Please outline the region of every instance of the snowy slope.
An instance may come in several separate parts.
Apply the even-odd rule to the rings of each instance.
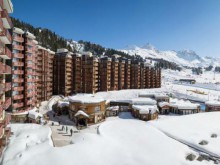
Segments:
[[[170,50],[166,51],[161,51],[157,49],[152,45],[148,43],[148,44],[145,45],[141,47],[134,45],[127,46],[126,48],[121,50],[122,51],[131,55],[139,55],[143,58],[163,59],[170,62],[173,62],[183,67],[185,66],[190,67],[206,67],[210,65],[216,66],[220,66],[220,59],[216,58],[209,57],[205,57],[203,58],[196,54],[197,53],[191,50],[171,51]]]

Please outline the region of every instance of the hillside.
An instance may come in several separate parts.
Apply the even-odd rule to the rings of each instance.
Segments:
[[[166,61],[173,62],[182,67],[188,67],[192,68],[203,67],[207,67],[211,66],[215,67],[220,66],[220,60],[219,58],[207,57],[201,57],[191,50],[173,51],[170,50],[166,51],[161,51],[156,48],[152,45],[148,43],[148,44],[145,45],[141,47],[135,46],[137,45],[131,45],[119,51],[122,51],[131,55],[135,55],[136,54],[141,56],[142,58],[147,59],[161,60],[161,59]]]

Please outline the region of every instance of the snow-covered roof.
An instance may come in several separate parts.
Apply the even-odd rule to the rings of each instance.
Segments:
[[[67,53],[68,51],[68,49],[62,48],[61,49],[57,49],[57,53]]]
[[[35,41],[36,38],[32,33],[28,32],[26,32],[26,37],[31,38],[29,39],[34,39]]]
[[[159,102],[158,106],[159,104],[159,107],[169,106],[170,104],[167,102]]]
[[[220,106],[220,101],[214,100],[210,101],[205,102],[206,105],[213,106]]]
[[[165,94],[156,94],[154,95],[155,99],[164,98],[168,98],[170,97]]]
[[[38,117],[43,117],[43,115],[39,113],[34,110],[32,110],[28,112],[28,117],[36,120]]]
[[[13,28],[13,32],[14,32],[18,34],[24,34],[24,31],[22,29],[15,27]]]
[[[158,109],[156,105],[141,105],[143,106],[137,105],[133,105],[132,108],[138,110],[140,114],[150,114],[148,113],[155,114],[153,113],[158,112]]]
[[[81,115],[89,118],[89,115],[84,112],[85,111],[79,110],[74,116],[76,117]]]
[[[135,98],[131,100],[131,103],[134,105],[156,105],[157,102],[154,100],[150,98]]]
[[[78,94],[74,96],[70,96],[69,98],[69,102],[70,102],[74,103],[73,102],[77,103],[88,104],[93,104],[100,103],[106,100],[101,97],[95,96],[91,94]]]
[[[120,110],[119,109],[119,106],[114,106],[112,107],[108,107],[107,110],[116,111]]]
[[[69,106],[69,102],[63,101],[59,100],[61,101],[58,101],[58,107],[68,107]]]
[[[170,102],[170,106],[173,107],[180,109],[184,109],[182,110],[187,109],[197,109],[200,105],[201,104],[192,103],[189,101],[180,100],[176,99],[172,99]]]

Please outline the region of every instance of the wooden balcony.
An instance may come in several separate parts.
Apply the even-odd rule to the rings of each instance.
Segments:
[[[7,65],[5,65],[5,69],[4,74],[11,74],[11,67]]]
[[[23,59],[24,57],[24,55],[19,53],[17,53],[13,54],[13,57],[16,58]]]
[[[5,94],[5,84],[0,84],[0,94],[1,96],[4,92]]]
[[[22,51],[24,50],[24,47],[21,45],[13,45],[13,49],[19,50]]]
[[[6,47],[2,47],[0,50],[0,57],[4,59],[11,59],[12,55],[11,50],[5,46]]]
[[[24,106],[24,103],[14,103],[13,106],[14,109],[20,108]]]
[[[35,53],[35,50],[32,48],[30,48],[26,47],[25,50],[27,53]]]
[[[23,38],[19,36],[13,36],[13,40],[14,40],[18,42],[23,43],[24,42],[24,38]]]
[[[23,91],[24,89],[24,87],[22,86],[18,86],[20,87],[13,87],[13,91]]]
[[[27,77],[26,82],[35,82],[37,80],[28,78]]]
[[[12,37],[8,30],[6,29],[2,29],[4,30],[0,32],[0,37],[1,41],[5,44],[11,44],[12,42]]]
[[[15,95],[13,96],[13,100],[20,100],[24,98],[24,95],[22,94],[20,95]]]
[[[5,85],[5,90],[6,92],[11,90],[11,82],[7,83]]]
[[[4,27],[8,29],[11,29],[12,27],[12,23],[11,18],[10,18],[8,13],[6,9],[5,9],[1,11],[1,15],[3,22]]]
[[[34,46],[34,45],[33,41],[27,40],[25,44],[30,46]]]
[[[1,61],[0,64],[0,74],[3,74],[5,71],[5,63],[4,65]]]
[[[24,66],[24,63],[22,62],[13,62],[13,66],[22,67]]]
[[[16,75],[23,75],[24,73],[24,71],[22,70],[13,70],[12,73]]]
[[[15,83],[23,83],[24,81],[24,79],[22,78],[16,78],[11,80]]]
[[[11,97],[7,97],[9,98],[6,98],[5,105],[5,109],[7,110],[11,104]]]

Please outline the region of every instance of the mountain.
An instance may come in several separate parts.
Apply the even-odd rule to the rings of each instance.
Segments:
[[[159,60],[159,59],[171,62],[173,62],[182,67],[207,67],[211,65],[216,66],[220,66],[220,60],[219,58],[207,57],[200,57],[195,51],[191,50],[172,51],[172,50],[165,51],[161,51],[156,48],[156,47],[149,43],[147,43],[147,44],[141,47],[139,47],[135,45],[129,46],[124,47],[126,48],[119,50],[128,54],[133,55],[139,55],[144,59],[150,59]]]

